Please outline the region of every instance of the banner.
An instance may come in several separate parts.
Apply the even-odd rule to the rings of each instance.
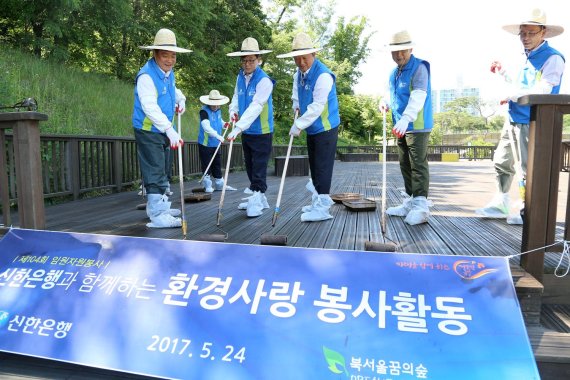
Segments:
[[[0,240],[0,350],[9,352],[138,374],[176,379],[287,380],[315,379],[388,380],[430,379],[540,379],[514,289],[506,258],[380,253],[247,245],[12,229]]]

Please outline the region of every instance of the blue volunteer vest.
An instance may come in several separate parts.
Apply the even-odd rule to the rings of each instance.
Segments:
[[[542,77],[542,72],[541,70],[545,62],[553,55],[559,55],[564,61],[564,56],[555,49],[549,46],[547,41],[538,49],[529,53],[527,60],[518,77],[518,82],[521,88],[530,88],[536,84]],[[512,123],[529,124],[530,120],[530,106],[524,106],[512,101],[509,101],[509,112]],[[551,94],[558,94],[560,89],[560,84],[552,88]]]
[[[160,132],[146,116],[142,108],[139,98],[136,83],[141,74],[147,74],[151,77],[157,91],[157,103],[163,113],[167,116],[168,120],[172,122],[175,110],[175,83],[174,72],[173,70],[167,78],[164,73],[159,67],[152,57],[139,71],[135,79],[134,104],[132,119],[132,123],[134,128],[160,133]]]
[[[401,118],[409,101],[412,89],[412,78],[421,64],[425,65],[428,71],[428,79],[427,96],[423,107],[418,114],[416,121],[410,123],[406,131],[431,131],[433,127],[433,119],[431,95],[431,81],[430,66],[429,62],[417,58],[412,54],[409,61],[403,68],[398,77],[398,67],[395,68],[390,77],[390,88],[391,100],[392,118],[393,124],[396,124]]]
[[[251,103],[256,92],[256,87],[260,80],[264,78],[269,78],[274,85],[275,81],[272,79],[258,66],[254,71],[247,87],[246,85],[245,76],[242,69],[239,72],[237,80],[239,115],[242,115]],[[267,102],[263,107],[261,114],[256,119],[247,130],[243,131],[244,134],[249,134],[256,135],[272,133],[274,128],[273,123],[273,114],[272,95],[270,95]]]
[[[223,128],[222,119],[222,115],[221,108],[214,112],[207,104],[201,108],[208,114],[210,125],[218,134],[222,135],[222,126]],[[200,124],[198,138],[198,143],[204,146],[211,147],[216,147],[219,145],[219,141],[215,138],[211,137],[208,133],[206,133]]]
[[[318,77],[323,73],[327,73],[331,75],[333,79],[333,85],[328,95],[327,102],[320,116],[306,129],[307,135],[313,135],[339,127],[340,121],[338,101],[336,90],[336,77],[320,60],[315,59],[302,85],[302,77],[300,72],[298,72],[297,79],[297,86],[300,111],[301,115],[305,113],[308,107],[313,101],[313,91]]]

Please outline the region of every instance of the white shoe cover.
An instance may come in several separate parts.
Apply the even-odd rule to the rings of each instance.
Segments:
[[[261,199],[262,203],[263,209],[267,209],[271,207],[269,205],[267,199],[265,195],[265,193],[262,193]]]
[[[203,186],[204,186],[206,194],[207,193],[212,193],[214,190],[211,179],[209,175],[205,175],[202,181]]]
[[[222,191],[223,189],[224,184],[224,180],[221,178],[217,179],[214,179],[214,189],[217,191]],[[227,185],[226,186],[226,191],[236,191],[237,189],[231,186]]]
[[[498,193],[493,198],[485,207],[475,210],[475,214],[488,218],[499,218],[503,219],[508,217],[510,208],[510,201],[508,193]]]
[[[310,205],[303,206],[301,210],[304,213],[309,212],[313,209],[314,205],[316,202],[318,198],[318,194],[313,194],[312,197],[312,201]]]
[[[506,220],[508,224],[515,225],[521,225],[523,224],[523,220],[520,214],[520,212],[519,212],[508,216]]]
[[[404,217],[408,215],[408,214],[411,210],[413,206],[413,201],[414,197],[409,196],[405,198],[404,199],[402,205],[390,207],[386,210],[386,214],[392,216],[399,216]]]
[[[261,192],[255,191],[253,195],[249,198],[247,205],[246,211],[248,217],[257,217],[261,215],[262,215],[264,207],[263,206],[263,195]]]
[[[408,213],[404,221],[405,222],[410,225],[414,225],[426,223],[430,214],[429,208],[429,204],[425,196],[419,196],[414,198],[412,204],[413,204],[412,208]]]
[[[326,198],[329,197],[328,194],[322,194],[318,195],[317,199],[313,205],[312,210],[308,212],[303,213],[301,216],[301,221],[305,222],[316,221],[322,221],[334,218],[329,212],[330,206],[331,205],[327,205],[327,201]]]
[[[180,218],[176,218],[168,213],[164,213],[152,218],[151,217],[151,222],[146,224],[147,227],[152,228],[172,228],[181,227],[182,223]]]
[[[168,210],[170,215],[174,217],[177,217],[181,215],[181,210],[177,209],[170,209]]]

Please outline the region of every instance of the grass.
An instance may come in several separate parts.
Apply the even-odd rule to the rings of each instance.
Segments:
[[[132,112],[134,91],[133,83],[127,83],[98,73],[88,73],[52,62],[38,59],[29,54],[3,47],[0,51],[0,104],[6,106],[12,105],[25,98],[34,97],[38,104],[38,112],[48,114],[48,121],[41,123],[41,134],[101,135],[106,136],[132,136],[131,116]],[[191,140],[197,137],[197,106],[193,111],[190,107],[192,102],[187,100],[188,111],[183,116],[183,138]]]

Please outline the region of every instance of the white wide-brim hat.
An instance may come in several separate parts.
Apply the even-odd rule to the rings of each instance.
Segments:
[[[512,24],[503,26],[504,30],[512,34],[518,35],[520,31],[520,25],[532,25],[543,26],[545,30],[544,38],[549,38],[557,36],[564,32],[564,27],[557,25],[548,25],[546,22],[546,16],[545,12],[537,8],[532,11],[530,16],[527,20],[517,24]]]
[[[241,50],[231,53],[227,53],[227,55],[232,57],[239,56],[258,55],[267,54],[273,50],[260,50],[258,42],[255,38],[249,37],[242,42]]]
[[[175,52],[180,53],[189,53],[193,51],[188,49],[177,47],[175,34],[171,30],[167,29],[160,29],[155,36],[153,45],[147,46],[140,46],[139,49],[150,50],[163,50]]]
[[[229,98],[226,96],[221,95],[218,90],[211,90],[209,94],[208,95],[200,96],[200,101],[205,104],[208,105],[214,106],[218,106],[226,104],[229,102]]]
[[[383,50],[392,52],[395,51],[407,50],[412,48],[416,45],[412,40],[410,33],[406,30],[402,30],[392,35],[389,44],[385,45]]]
[[[294,38],[292,44],[292,51],[288,53],[277,55],[277,58],[287,58],[292,57],[314,53],[323,49],[321,48],[315,48],[310,36],[305,33],[298,33]]]

